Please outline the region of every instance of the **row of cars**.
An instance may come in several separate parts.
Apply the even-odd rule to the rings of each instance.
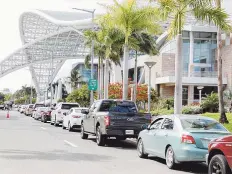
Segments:
[[[171,169],[175,168],[177,165],[186,162],[206,162],[209,166],[209,174],[227,174],[231,173],[232,163],[232,137],[230,132],[222,125],[213,119],[197,115],[173,115],[156,117],[155,119],[151,121],[151,115],[139,113],[135,104],[131,101],[119,100],[96,100],[89,109],[74,105],[65,103],[60,103],[51,113],[51,124],[56,126],[60,124],[62,125],[63,129],[67,128],[71,131],[74,125],[70,121],[70,117],[76,116],[77,121],[76,127],[81,129],[81,139],[87,139],[89,135],[95,135],[97,145],[104,146],[107,142],[108,138],[114,137],[119,141],[124,140],[127,138],[137,138],[137,148],[138,156],[142,158],[146,158],[150,155],[159,157],[165,159],[167,167]],[[69,107],[64,105],[73,105]]]

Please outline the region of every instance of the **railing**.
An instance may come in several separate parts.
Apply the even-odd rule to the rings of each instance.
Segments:
[[[192,72],[189,76],[189,73],[185,71],[182,76],[185,77],[202,77],[213,78],[217,78],[217,71],[196,71]],[[164,71],[161,73],[156,73],[156,77],[162,77],[171,76],[175,76],[175,71]]]

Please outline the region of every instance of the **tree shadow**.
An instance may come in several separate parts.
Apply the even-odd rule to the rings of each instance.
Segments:
[[[14,150],[7,149],[3,150],[0,150],[0,158],[10,159],[15,160],[46,160],[53,161],[51,160],[70,161],[107,161],[112,159],[113,158],[112,156],[100,155],[84,153],[76,153],[72,152],[72,153],[65,151],[57,150],[46,152],[36,151],[18,150]]]

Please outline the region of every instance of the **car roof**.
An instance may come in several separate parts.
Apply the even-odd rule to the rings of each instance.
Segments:
[[[173,118],[186,119],[204,119],[217,121],[215,119],[208,117],[200,115],[195,115],[191,114],[187,115],[189,114],[174,114],[170,115],[163,115],[156,117],[159,118],[170,118],[175,119]]]
[[[79,110],[83,109],[87,109],[89,108],[81,107],[74,107],[70,109],[78,109]]]

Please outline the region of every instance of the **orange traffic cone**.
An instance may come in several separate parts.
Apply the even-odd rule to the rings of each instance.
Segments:
[[[10,115],[8,110],[7,113],[6,118],[10,118]]]

